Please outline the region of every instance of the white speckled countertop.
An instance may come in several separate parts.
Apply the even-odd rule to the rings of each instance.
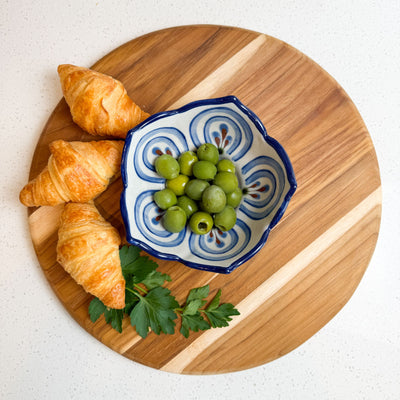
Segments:
[[[0,156],[2,176],[0,187],[1,255],[0,303],[1,315],[0,356],[0,399],[91,399],[114,398],[179,399],[400,399],[400,184],[400,25],[400,4],[399,0],[369,1],[295,1],[280,2],[271,0],[167,1],[160,0],[112,1],[2,1],[0,9],[1,71],[1,119]],[[280,38],[302,51],[326,69],[342,86],[354,101],[368,128],[376,148],[382,176],[384,202],[380,237],[370,265],[354,295],[340,313],[311,339],[291,353],[269,364],[241,372],[214,376],[183,376],[158,371],[130,361],[107,348],[79,327],[62,306],[45,279],[34,253],[28,230],[26,209],[18,203],[18,192],[26,182],[35,145],[51,112],[62,96],[56,72],[57,64],[68,63],[89,66],[116,47],[145,33],[171,26],[206,23],[243,27]]]

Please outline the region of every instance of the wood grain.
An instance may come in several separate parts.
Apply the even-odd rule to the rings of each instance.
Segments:
[[[373,253],[379,230],[381,211],[381,195],[379,171],[375,151],[367,130],[354,104],[335,80],[309,58],[284,42],[263,34],[231,27],[201,25],[177,27],[151,33],[128,42],[98,61],[92,68],[112,75],[123,82],[129,94],[145,111],[152,113],[175,108],[193,100],[231,95],[235,95],[261,118],[269,133],[283,145],[292,162],[298,184],[298,188],[283,218],[271,233],[266,246],[253,258],[229,275],[193,270],[178,263],[158,260],[161,271],[170,274],[173,280],[168,286],[179,300],[184,300],[189,289],[209,283],[211,288],[210,298],[222,287],[222,301],[234,303],[242,314],[233,319],[229,327],[191,334],[188,340],[179,334],[158,336],[152,333],[143,341],[125,319],[122,335],[113,330],[101,319],[93,324],[89,319],[87,310],[91,297],[76,284],[56,261],[56,249],[58,221],[62,207],[44,207],[28,210],[32,240],[42,269],[57,296],[76,321],[101,342],[132,360],[166,371],[189,374],[209,374],[243,370],[271,361],[293,350],[322,328],[346,303],[358,285]],[[66,102],[62,99],[49,118],[35,150],[30,173],[31,179],[46,165],[49,154],[48,145],[52,140],[94,140],[73,123]],[[95,201],[100,212],[125,236],[119,209],[119,201],[122,185],[120,177]]]

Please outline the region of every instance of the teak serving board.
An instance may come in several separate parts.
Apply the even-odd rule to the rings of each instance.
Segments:
[[[281,143],[291,159],[298,184],[298,188],[283,218],[271,233],[266,245],[256,256],[229,275],[220,275],[191,269],[177,262],[159,261],[160,270],[171,275],[173,281],[168,285],[179,301],[183,301],[190,288],[210,284],[210,299],[221,287],[223,302],[232,302],[242,314],[234,318],[229,327],[194,333],[187,339],[180,335],[178,325],[175,335],[151,334],[143,341],[125,319],[123,333],[119,334],[107,325],[102,318],[94,324],[90,321],[87,310],[92,297],[76,284],[56,261],[56,248],[58,221],[62,206],[29,209],[29,223],[34,246],[45,275],[57,296],[75,320],[92,335],[111,348],[132,360],[166,371],[189,374],[209,374],[242,370],[271,361],[293,350],[322,328],[346,303],[356,288],[371,258],[378,236],[381,211],[381,194],[379,170],[374,148],[366,128],[355,106],[337,82],[309,58],[284,42],[263,34],[231,27],[202,25],[177,27],[151,33],[128,42],[101,59],[92,67],[122,81],[131,97],[148,113],[177,108],[193,100],[231,95],[235,95],[261,118],[269,134]],[[37,145],[30,172],[31,179],[46,165],[49,154],[48,145],[52,140],[96,140],[73,123],[66,102],[62,99],[50,117]],[[125,235],[119,209],[119,199],[122,185],[120,177],[95,201],[100,213]]]

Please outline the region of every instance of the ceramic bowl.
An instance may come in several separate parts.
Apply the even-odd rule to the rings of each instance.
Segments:
[[[282,146],[274,139],[268,135],[265,128],[258,117],[233,95],[221,98],[202,100],[190,103],[177,110],[163,112],[153,115],[129,132],[126,139],[122,160],[121,171],[124,187],[121,197],[121,211],[126,230],[128,242],[161,259],[175,260],[193,268],[221,273],[229,273],[255,255],[266,243],[270,230],[275,226],[282,216],[296,188],[296,181],[290,161]],[[237,223],[230,231],[222,232],[215,228],[205,235],[194,234],[188,226],[179,233],[171,233],[165,230],[162,223],[162,216],[164,212],[157,207],[153,200],[153,194],[165,187],[165,180],[156,173],[154,166],[155,159],[164,152],[176,158],[183,152],[195,149],[203,143],[214,143],[220,150],[222,158],[227,158],[233,161],[236,167],[239,184],[245,193],[237,210]]]

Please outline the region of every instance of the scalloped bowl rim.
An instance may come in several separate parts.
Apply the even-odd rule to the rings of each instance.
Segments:
[[[150,254],[160,259],[166,260],[177,261],[191,268],[224,274],[228,274],[253,257],[265,244],[271,230],[279,221],[282,217],[293,195],[297,188],[297,183],[291,162],[286,152],[280,143],[268,134],[265,127],[257,115],[243,104],[236,96],[225,96],[223,97],[193,101],[177,109],[157,113],[150,116],[144,121],[128,131],[125,141],[121,163],[121,175],[123,183],[123,189],[120,199],[120,208],[122,217],[126,231],[126,238],[129,243],[138,247]],[[126,207],[126,190],[128,186],[126,155],[130,148],[132,137],[135,132],[160,119],[182,113],[195,107],[220,104],[226,103],[234,103],[252,122],[267,143],[276,151],[284,166],[290,187],[274,217],[266,228],[256,245],[240,258],[235,260],[227,267],[215,266],[198,263],[183,259],[179,256],[174,254],[166,253],[155,250],[146,243],[133,237],[131,233],[130,224],[128,214]]]

